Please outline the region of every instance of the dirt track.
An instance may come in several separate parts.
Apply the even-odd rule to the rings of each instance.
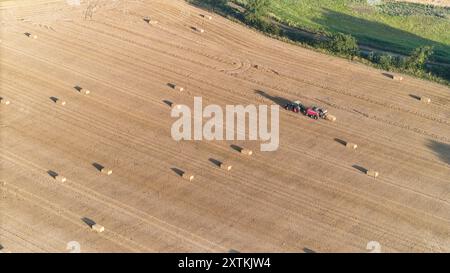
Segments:
[[[440,6],[449,7],[450,5],[450,1],[448,0],[401,0],[398,2],[410,2],[424,4],[428,4]]]
[[[146,252],[197,251],[226,252],[232,249],[244,252],[273,252],[336,251],[365,252],[368,241],[379,241],[383,252],[450,252],[450,88],[407,77],[401,82],[390,79],[377,70],[270,39],[216,15],[210,21],[200,16],[204,12],[180,1],[164,0],[150,1],[101,1],[90,20],[84,20],[86,6],[76,7],[53,1],[25,1],[19,4],[0,3],[1,36],[0,51],[0,96],[12,101],[9,105],[0,104],[1,149],[0,156],[0,244],[6,252],[65,252],[68,241],[79,241],[82,252]],[[325,106],[337,118],[337,122],[316,121],[280,109],[280,147],[277,152],[258,153],[259,143],[250,141],[222,142],[175,142],[169,134],[173,120],[165,100],[192,106],[194,96],[203,96],[203,104],[273,104],[298,99],[305,103]],[[81,220],[83,216],[92,219],[106,227],[105,233],[95,233]],[[211,164],[210,158],[232,162],[233,170],[227,173]],[[196,174],[196,179],[189,183],[179,178],[172,168],[187,170]],[[230,148],[230,144],[243,145],[257,152],[251,157],[245,157]],[[111,176],[102,175],[93,165],[96,162],[114,169]],[[378,170],[381,176],[375,180],[363,174],[360,167]],[[358,143],[359,150],[348,151],[336,139]],[[51,169],[69,179],[64,183],[57,182],[48,173]],[[410,95],[428,96],[433,101],[430,105],[423,104]],[[168,87],[166,83],[176,83],[187,88],[182,94]],[[49,97],[56,97],[68,102],[65,106],[56,105]],[[145,15],[158,21],[158,25],[150,25],[142,20]],[[90,89],[91,95],[81,95],[74,86]],[[192,26],[205,28],[203,35],[193,31]],[[25,32],[37,35],[37,39],[26,37]]]

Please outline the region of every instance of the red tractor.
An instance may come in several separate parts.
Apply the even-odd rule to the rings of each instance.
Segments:
[[[283,107],[287,110],[297,113],[301,113],[309,117],[314,119],[325,118],[327,114],[328,110],[320,108],[316,106],[308,107],[304,106],[300,101],[296,101],[292,102],[289,102]]]
[[[317,120],[320,116],[320,118],[325,118],[328,112],[326,109],[323,109],[316,106],[314,106],[307,109],[305,115],[309,116],[307,117],[313,118]]]
[[[307,108],[306,111],[305,115],[309,117],[317,120],[319,117],[319,113],[312,108],[310,107],[311,108]]]
[[[325,118],[328,112],[326,109],[320,108],[316,106],[312,107],[312,109],[318,113],[320,118],[326,119]]]

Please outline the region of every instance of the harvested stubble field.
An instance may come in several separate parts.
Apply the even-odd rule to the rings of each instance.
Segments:
[[[377,70],[274,40],[215,15],[209,21],[199,15],[206,13],[181,1],[100,1],[91,18],[85,21],[87,5],[70,6],[64,1],[31,1],[7,2],[0,4],[1,27],[0,96],[10,101],[8,105],[0,104],[0,243],[4,250],[15,252],[67,252],[67,242],[78,241],[83,252],[170,252],[175,251],[226,252],[232,249],[244,252],[276,252],[333,251],[366,252],[369,241],[379,241],[383,252],[450,252],[450,91],[447,87],[405,76],[402,81],[394,81]],[[173,121],[168,103],[193,105],[193,96],[202,96],[204,104],[274,104],[299,99],[304,103],[324,106],[337,118],[336,122],[309,119],[294,113],[280,110],[280,148],[275,152],[259,152],[259,143],[248,141],[186,141],[176,142],[171,138],[170,129]],[[230,147],[232,143],[255,151],[251,157],[243,155]],[[191,182],[181,178],[176,170],[186,170],[196,176]],[[217,167],[213,159],[234,165],[230,172]],[[106,228],[102,233],[92,232],[88,219]],[[380,172],[376,179],[365,174],[364,169]],[[183,93],[171,88],[169,82],[185,87]],[[421,103],[416,96],[425,96],[431,99],[431,104]],[[357,149],[346,149],[345,140],[357,144]],[[53,103],[51,96],[67,102],[64,106]],[[147,16],[159,23],[150,24],[141,19]],[[100,172],[105,167],[113,171],[110,176]],[[191,27],[201,27],[205,33],[195,32]],[[34,40],[26,36],[27,32],[38,37]]]

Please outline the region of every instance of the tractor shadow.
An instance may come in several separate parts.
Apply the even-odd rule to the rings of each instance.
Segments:
[[[450,145],[445,143],[440,142],[433,140],[429,140],[426,146],[434,152],[440,159],[442,161],[445,163],[450,165]]]
[[[255,93],[265,98],[270,100],[281,107],[283,107],[287,104],[291,102],[291,101],[285,98],[277,96],[272,96],[268,94],[264,91],[260,90],[255,90]]]

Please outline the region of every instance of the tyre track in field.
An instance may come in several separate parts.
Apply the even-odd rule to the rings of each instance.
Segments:
[[[134,116],[132,117],[138,118],[140,117]],[[119,111],[121,110],[117,109],[115,109]]]
[[[201,166],[200,165],[200,167],[201,167]],[[293,173],[292,172],[292,174],[293,174]]]
[[[137,219],[154,227],[181,240],[189,242],[191,245],[195,245],[200,248],[206,248],[212,251],[211,246],[200,244],[201,240],[204,243],[210,244],[210,242],[204,240],[203,238],[181,229],[149,214],[126,204],[104,195],[100,193],[73,181],[74,180],[69,179],[65,182],[60,184],[60,187],[65,188],[73,192],[104,205],[112,210],[117,211]],[[40,166],[17,155],[13,154],[9,151],[6,151],[10,156],[15,157],[15,160],[10,158],[4,154],[2,156],[11,161],[19,165],[18,160],[26,162],[21,164],[24,167],[29,166],[33,166],[33,171],[41,175],[45,174],[47,169]],[[141,250],[148,251],[149,249],[116,233],[115,237],[119,236],[124,238],[129,243],[132,245],[138,245]],[[199,241],[194,241],[187,239],[190,237],[194,237]],[[66,219],[70,219],[74,223],[81,224],[72,220],[73,218],[65,217]],[[74,213],[69,213],[74,217]],[[76,219],[81,219],[81,217],[77,217]],[[137,252],[138,249],[133,249]],[[34,194],[30,193],[28,194],[32,195]]]
[[[124,142],[128,141],[129,143],[132,139],[136,139],[135,140],[134,144],[138,144],[143,148],[148,148],[149,146],[153,146],[151,152],[157,152],[161,153],[161,146],[157,144],[153,144],[152,142],[146,142],[140,138],[134,137],[128,133],[122,132],[117,132],[114,127],[108,126],[101,122],[101,120],[97,120],[94,118],[90,118],[89,121],[90,124],[96,126],[96,128],[102,128],[110,135],[115,135],[116,137],[120,135]],[[67,119],[65,121],[72,119],[76,116],[80,117],[79,121],[83,122],[83,116],[75,112],[71,112],[71,114],[66,115]],[[178,155],[176,151],[170,153],[169,158],[174,157]],[[139,218],[140,220],[149,222],[143,218]],[[59,115],[64,114],[60,110]],[[173,228],[174,226],[167,224]],[[90,130],[87,127],[86,130]],[[186,159],[190,159],[187,156]],[[205,166],[199,166],[200,168]],[[85,120],[86,124],[88,122]],[[136,152],[138,150],[135,148]],[[66,108],[66,112],[68,112]],[[122,204],[126,206],[128,205]],[[30,100],[33,101],[35,100]]]
[[[280,74],[280,77],[284,77],[294,81],[299,82],[306,84],[329,91],[343,95],[352,97],[361,100],[365,101],[369,103],[387,108],[401,112],[414,115],[433,121],[446,125],[450,125],[450,121],[428,114],[408,109],[403,108],[398,106],[377,100],[371,98],[367,96],[352,93],[348,91],[341,90],[334,88],[328,86],[303,79],[296,78],[286,75]],[[256,83],[260,85],[266,85],[259,81],[251,79],[247,79]],[[273,87],[272,87],[272,89],[278,89]],[[446,141],[449,141],[446,137]]]
[[[47,236],[38,230],[36,229],[35,229],[28,225],[26,225],[18,220],[17,217],[14,217],[10,215],[5,212],[1,212],[2,217],[4,217],[8,218],[8,221],[14,222],[14,229],[5,229],[3,223],[0,227],[2,229],[5,231],[8,231],[16,236],[38,248],[42,250],[46,249],[44,249],[38,246],[46,245],[41,242],[43,241],[39,241],[33,240],[35,239],[37,233],[39,236]],[[51,249],[51,252],[57,252],[64,248],[65,247],[67,242],[64,241],[58,238],[53,238],[52,239],[56,239],[61,245],[61,249],[56,248],[47,244],[47,246]],[[18,227],[26,236],[26,238],[34,238],[32,239],[25,239],[21,236],[17,236],[12,230],[18,231]],[[8,189],[4,190],[8,191]],[[50,252],[50,251],[46,250],[48,252]]]
[[[243,197],[248,198],[250,196],[245,196]],[[205,166],[198,166],[200,168]],[[268,193],[270,193],[269,191]],[[284,209],[284,208],[283,207],[283,209]]]
[[[450,122],[430,115],[392,105],[387,103],[374,100],[366,96],[354,94],[353,93],[336,89],[330,87],[304,80],[297,79],[286,75],[279,75],[282,77],[286,77],[290,79],[295,81],[300,82],[314,86],[323,89],[337,93],[342,94],[360,99],[372,104],[374,104],[403,112],[412,114],[417,115],[423,118],[427,119],[441,123],[450,124]],[[438,139],[446,142],[450,142],[450,140],[446,137],[433,134],[421,129],[417,128],[411,128],[407,125],[404,125],[397,122],[393,122],[385,119],[374,117],[370,117],[374,120],[412,131],[412,132],[436,139]],[[243,80],[249,81],[255,84],[262,86],[268,86],[264,83],[253,79],[245,78]],[[270,86],[270,88],[281,91],[278,87]],[[242,71],[238,70],[240,73],[244,72],[251,67],[248,67]],[[236,76],[236,73],[228,73],[232,76]],[[213,67],[209,67],[207,68],[216,69]]]
[[[401,124],[398,122],[391,121],[383,118],[379,118],[375,116],[370,116],[368,117],[372,119],[382,123],[408,130],[417,134],[446,142],[450,142],[450,139],[444,136],[440,136],[432,133],[430,133],[422,129],[416,128],[412,128],[408,125]],[[286,93],[293,96],[296,95],[291,93],[285,89],[282,90],[280,87],[269,86],[268,84],[263,83],[263,82],[251,79],[246,79],[249,81],[259,86],[263,86],[270,89],[278,91],[280,93]],[[313,100],[313,98],[309,98],[308,96],[303,96],[312,100]],[[368,101],[366,101],[370,103],[372,102]]]
[[[80,221],[76,221],[73,219],[81,219],[82,215],[79,215],[66,209],[62,209],[56,204],[44,199],[41,197],[31,192],[26,190],[22,187],[13,185],[9,182],[6,186],[9,193],[11,193],[25,200],[50,213],[56,215],[77,226],[87,230],[88,226]],[[112,242],[126,249],[128,249],[134,252],[145,251],[149,248],[141,246],[137,243],[124,237],[121,235],[107,229],[105,233],[97,234],[102,238]],[[14,164],[42,175],[42,173],[46,173],[44,169],[40,169],[37,171],[34,163],[27,161],[26,164],[18,161],[18,156],[6,151],[0,155],[0,156]],[[19,158],[20,161],[24,160],[23,158]]]

